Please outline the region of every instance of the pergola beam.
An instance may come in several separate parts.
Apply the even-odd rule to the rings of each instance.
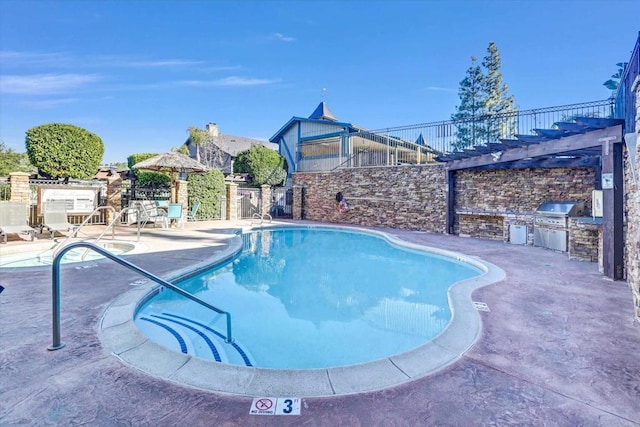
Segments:
[[[622,126],[618,125],[609,128],[598,130],[584,134],[575,135],[555,140],[546,141],[515,148],[511,148],[501,152],[495,152],[458,160],[454,160],[447,163],[447,169],[452,170],[475,168],[487,165],[495,164],[501,162],[509,162],[542,156],[546,156],[571,153],[571,151],[580,150],[602,146],[601,140],[604,138],[612,138],[612,143],[618,143],[622,142]]]

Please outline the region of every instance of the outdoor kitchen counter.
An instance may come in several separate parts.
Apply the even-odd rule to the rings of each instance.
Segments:
[[[531,233],[533,229],[533,220],[535,212],[531,211],[523,212],[518,212],[510,210],[490,210],[461,208],[456,210],[457,219],[456,223],[458,236],[465,237],[485,238],[507,242],[511,241],[510,230],[514,225],[527,227],[522,238],[523,243],[531,244]]]
[[[597,228],[601,227],[603,222],[601,217],[595,217],[597,218],[589,217],[576,217],[571,219],[575,219],[577,224],[588,226],[589,225],[595,226]]]
[[[457,215],[487,216],[507,217],[514,216],[531,216],[535,215],[535,211],[523,212],[519,212],[503,210],[491,210],[469,209],[459,209],[455,211]]]
[[[536,217],[536,211],[520,212],[501,210],[463,209],[455,210],[458,216],[457,225],[457,234],[464,237],[484,238],[509,242],[514,237],[510,231],[513,226],[526,227],[524,241],[529,245],[533,244],[532,235],[535,229],[534,221]],[[602,243],[602,219],[598,218],[579,216],[566,217],[566,244],[564,248],[570,259],[582,260],[592,262],[599,262],[599,254]]]
[[[593,262],[599,261],[599,248],[601,247],[602,231],[602,218],[582,217],[570,217],[568,223],[568,237],[569,241],[568,246],[569,258]]]

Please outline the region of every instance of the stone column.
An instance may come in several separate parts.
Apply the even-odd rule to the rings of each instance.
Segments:
[[[112,177],[107,178],[107,182],[106,199],[107,206],[110,206],[115,209],[116,212],[120,212],[122,208],[122,181],[121,176],[117,175]],[[114,218],[114,213],[110,210],[106,210],[106,221],[109,225]]]
[[[640,322],[640,246],[636,243],[640,241],[640,143],[636,144],[635,181],[630,184],[626,192],[627,200],[627,225],[626,246],[627,250],[626,263],[627,281],[632,291],[635,315],[636,320]],[[636,103],[635,130],[636,134],[640,134],[640,76],[636,76],[631,89],[636,95]]]
[[[226,183],[226,220],[237,220],[238,218],[237,208],[238,192],[238,184],[232,183]]]
[[[261,188],[260,215],[264,216],[270,213],[272,202],[272,191],[271,186],[267,185],[262,185]]]
[[[304,192],[304,185],[293,185],[293,203],[292,212],[294,220],[299,220],[303,219],[303,214]]]
[[[188,181],[184,180],[177,180],[176,183],[176,199],[177,203],[181,203],[183,206],[183,215],[188,209]]]
[[[24,172],[14,172],[9,174],[10,186],[10,201],[14,202],[30,204],[29,174]]]

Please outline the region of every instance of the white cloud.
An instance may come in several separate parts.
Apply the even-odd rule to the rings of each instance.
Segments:
[[[266,85],[276,83],[280,80],[272,79],[268,79],[250,78],[235,76],[231,76],[221,79],[217,80],[213,82],[220,86],[245,86]]]
[[[451,92],[455,92],[458,90],[444,87],[432,86],[428,86],[425,90],[432,91]]]
[[[267,79],[251,78],[235,76],[231,76],[222,79],[214,80],[191,80],[179,82],[179,84],[187,86],[200,86],[204,87],[211,86],[252,86],[265,85],[277,83],[281,80],[277,79]]]
[[[68,54],[61,52],[45,53],[10,51],[0,51],[0,61],[7,65],[18,65],[16,64],[25,65],[60,65],[68,62]]]
[[[62,93],[70,91],[87,85],[99,81],[100,77],[96,74],[39,74],[26,76],[18,75],[12,75],[0,76],[0,93],[15,94],[44,95]]]
[[[92,55],[84,56],[72,55],[66,52],[54,52],[48,53],[17,51],[0,51],[0,61],[7,65],[58,66],[74,66],[92,67],[137,68],[178,67],[193,67],[206,65],[207,61],[177,58],[161,59],[141,59],[142,55]]]
[[[281,33],[272,33],[270,37],[271,40],[286,42],[294,42],[296,39],[292,37],[286,36]]]
[[[103,58],[104,64],[102,65],[110,65],[116,67],[128,67],[143,68],[166,67],[185,67],[198,66],[204,64],[204,61],[199,61],[178,59],[156,60],[133,60],[113,59],[109,60]]]
[[[238,65],[233,65],[231,66],[216,66],[206,67],[200,68],[200,71],[207,72],[229,71],[233,71],[242,69],[242,66]]]

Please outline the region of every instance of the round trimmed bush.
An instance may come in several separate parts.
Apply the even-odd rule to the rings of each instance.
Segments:
[[[51,123],[37,126],[27,130],[25,143],[30,162],[44,175],[54,178],[90,178],[98,171],[104,152],[104,146],[102,140],[96,135],[82,128],[68,124]]]

